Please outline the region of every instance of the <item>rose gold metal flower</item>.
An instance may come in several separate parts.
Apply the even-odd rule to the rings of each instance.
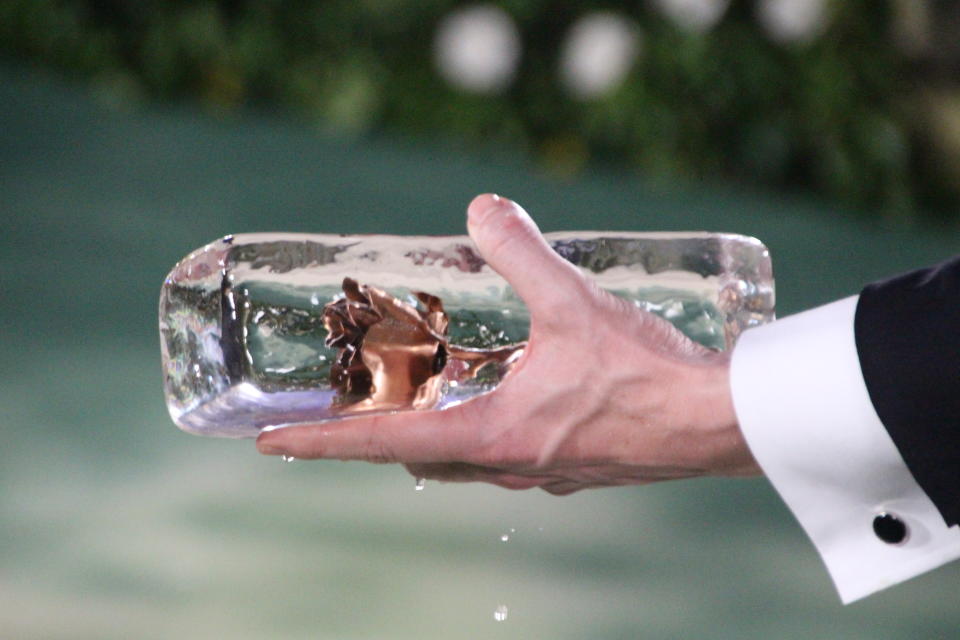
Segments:
[[[338,406],[341,411],[428,409],[435,407],[441,399],[444,382],[471,380],[485,365],[494,364],[509,369],[521,355],[525,342],[493,349],[469,349],[450,344],[447,339],[448,318],[440,298],[424,292],[413,292],[419,302],[419,308],[406,303],[373,286],[362,284],[346,277],[342,284],[345,297],[327,304],[323,312],[323,321],[328,333],[326,346],[338,349],[337,357],[331,366],[330,383],[338,392]]]

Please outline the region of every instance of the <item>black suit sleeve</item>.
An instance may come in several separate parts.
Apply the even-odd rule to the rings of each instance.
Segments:
[[[864,380],[873,405],[918,484],[931,499],[949,525],[960,524],[960,260],[959,256],[936,267],[913,272],[868,286],[861,293],[855,317],[855,337]]]

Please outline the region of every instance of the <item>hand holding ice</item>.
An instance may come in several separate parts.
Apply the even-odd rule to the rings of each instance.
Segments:
[[[495,388],[520,353],[529,328],[526,309],[503,280],[486,265],[467,237],[330,236],[297,234],[252,234],[226,237],[189,255],[170,272],[161,291],[160,323],[165,389],[171,417],[184,430],[206,435],[253,437],[265,426],[333,419],[357,412],[442,408]],[[657,234],[572,232],[546,235],[554,249],[605,288],[667,319],[693,339],[718,350],[730,346],[742,330],[773,318],[773,281],[768,251],[757,240],[729,234],[679,233]],[[590,345],[571,345],[571,357],[589,357]],[[570,300],[569,313],[577,313],[578,300]]]

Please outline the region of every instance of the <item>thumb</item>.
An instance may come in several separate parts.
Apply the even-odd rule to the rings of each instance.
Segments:
[[[522,207],[510,200],[493,194],[483,194],[473,199],[468,208],[468,230],[481,255],[491,267],[505,279],[526,304],[532,315],[551,316],[574,300],[585,294],[586,281],[579,269],[559,256],[544,239],[535,223]]]

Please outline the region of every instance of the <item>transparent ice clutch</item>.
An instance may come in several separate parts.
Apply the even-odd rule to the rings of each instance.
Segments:
[[[529,328],[527,309],[506,283],[481,259],[468,236],[365,236],[266,233],[227,236],[191,253],[174,267],[162,286],[159,313],[162,360],[166,401],[172,419],[181,429],[195,434],[228,437],[255,437],[263,427],[338,419],[362,413],[442,409],[495,388],[522,352]],[[728,349],[743,330],[774,319],[774,284],[769,252],[757,239],[732,234],[680,233],[563,232],[545,235],[552,248],[604,288],[669,321],[691,338],[713,349]],[[585,346],[571,345],[572,353]]]

